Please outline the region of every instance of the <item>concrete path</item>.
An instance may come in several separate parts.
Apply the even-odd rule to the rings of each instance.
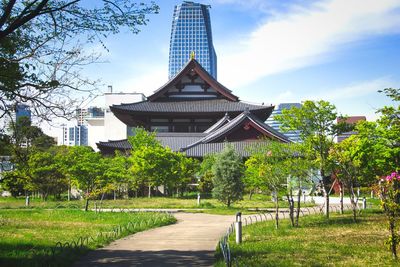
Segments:
[[[214,254],[219,238],[224,234],[231,223],[235,220],[235,216],[214,215],[197,213],[178,213],[174,214],[178,221],[176,224],[162,227],[138,233],[116,241],[105,247],[89,253],[73,266],[79,267],[88,266],[92,267],[97,266],[213,266]]]

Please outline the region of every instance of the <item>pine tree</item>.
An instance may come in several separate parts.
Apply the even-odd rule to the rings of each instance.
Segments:
[[[213,197],[217,199],[227,205],[228,207],[234,202],[242,199],[244,187],[242,180],[242,177],[244,173],[244,166],[241,158],[236,152],[232,146],[227,145],[222,152],[216,155],[215,162],[213,166],[213,172],[214,176],[213,180],[214,186],[212,193],[213,193]]]

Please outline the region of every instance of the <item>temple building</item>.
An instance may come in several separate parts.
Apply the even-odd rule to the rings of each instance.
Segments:
[[[130,128],[141,127],[149,131],[156,131],[158,140],[164,145],[175,151],[180,151],[191,157],[201,158],[207,154],[221,151],[227,142],[231,143],[239,153],[246,157],[248,147],[260,142],[260,140],[270,139],[282,142],[290,142],[286,136],[264,123],[274,110],[274,106],[257,105],[243,102],[228,89],[221,84],[200,65],[192,55],[188,63],[173,77],[164,85],[143,101],[134,103],[126,103],[110,106],[110,111]],[[115,150],[127,151],[132,148],[126,139],[96,143],[102,154],[114,154]]]

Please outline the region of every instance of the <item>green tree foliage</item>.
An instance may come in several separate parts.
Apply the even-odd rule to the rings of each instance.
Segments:
[[[0,155],[3,156],[8,156],[12,155],[12,150],[13,152],[12,146],[11,139],[8,135],[1,133],[0,134]]]
[[[90,199],[96,197],[101,193],[103,193],[108,182],[105,178],[103,174],[105,170],[105,166],[104,161],[99,153],[94,153],[91,147],[80,146],[70,147],[69,158],[73,162],[68,171],[76,185],[82,190],[84,190],[85,194],[86,204],[85,209],[87,212]]]
[[[305,101],[302,107],[293,107],[290,109],[283,111],[281,116],[276,116],[276,119],[282,122],[282,130],[299,130],[302,141],[308,146],[310,154],[312,154],[319,166],[319,170],[322,178],[322,188],[324,192],[326,202],[325,205],[325,213],[328,218],[329,216],[329,196],[328,194],[330,182],[330,174],[328,158],[330,150],[333,144],[333,138],[344,131],[348,131],[350,127],[344,123],[345,122],[336,124],[334,122],[338,116],[336,111],[336,107],[328,102],[323,100],[319,101]]]
[[[0,2],[0,117],[7,113],[8,107],[13,101],[30,103],[31,106],[35,106],[34,112],[45,119],[49,119],[51,115],[63,116],[72,115],[74,104],[80,98],[82,93],[90,97],[96,85],[96,81],[91,81],[82,76],[81,71],[83,66],[97,61],[99,55],[83,50],[84,45],[88,43],[99,43],[105,48],[104,41],[109,35],[118,33],[122,28],[130,30],[134,34],[139,32],[139,27],[146,24],[148,14],[157,13],[159,8],[152,2],[144,4],[129,0],[101,0],[92,2],[81,0],[29,0],[25,1],[5,0]]]
[[[12,147],[12,151],[13,161],[19,165],[19,168],[23,168],[23,166],[29,161],[29,156],[32,152],[37,150],[44,151],[55,145],[54,138],[46,135],[39,127],[32,125],[31,120],[27,117],[23,116],[18,118],[16,122],[10,124],[10,130],[12,134],[10,138],[13,144]]]
[[[357,204],[355,191],[355,187],[361,183],[364,178],[365,180],[367,176],[363,176],[361,171],[362,159],[362,149],[363,145],[360,139],[356,134],[346,139],[341,142],[334,145],[330,152],[330,159],[334,166],[335,172],[337,177],[345,186],[349,190],[353,213],[353,219],[356,223],[357,213]]]
[[[181,193],[189,182],[193,180],[197,167],[197,163],[194,159],[187,158],[182,154],[174,152],[169,147],[163,147],[159,141],[155,137],[155,132],[151,133],[140,128],[136,130],[135,135],[128,138],[129,141],[132,146],[132,150],[130,158],[130,162],[132,162],[131,170],[135,179],[137,184],[146,184],[149,189],[149,197],[151,197],[151,188],[163,185],[170,194],[175,189]]]
[[[133,151],[131,155],[132,169],[134,176],[149,187],[149,197],[151,197],[151,188],[156,187],[163,185],[171,184],[171,181],[179,179],[178,170],[178,162],[177,155],[168,148],[165,148],[161,146],[149,147],[151,146],[145,146],[140,149]]]
[[[104,175],[112,184],[112,188],[114,191],[114,200],[116,197],[116,191],[124,190],[127,192],[129,188],[136,190],[138,185],[134,183],[136,180],[132,179],[133,175],[130,169],[131,169],[132,164],[127,156],[118,151],[117,150],[115,156],[110,158],[104,158],[105,164],[107,165],[105,170]]]
[[[16,170],[12,170],[14,171],[10,171],[2,173],[1,185],[2,189],[3,189],[11,193],[12,196],[15,197],[22,195],[24,195],[28,189],[30,183],[29,178],[24,171]]]
[[[251,177],[257,184],[264,185],[274,196],[276,216],[275,215],[276,229],[279,225],[279,194],[286,186],[289,175],[290,174],[284,164],[285,160],[288,156],[287,151],[282,143],[271,141],[267,141],[264,145],[254,148],[249,159],[245,162],[248,172]]]
[[[399,169],[400,163],[400,104],[399,106],[400,98],[400,89],[387,88],[382,91],[393,100],[393,106],[386,106],[382,108],[378,111],[381,115],[378,121],[379,126],[382,128],[382,137],[386,141],[386,145],[389,150],[390,164],[390,168],[393,170]]]
[[[244,174],[244,168],[241,157],[237,154],[233,147],[229,145],[226,145],[223,151],[215,155],[215,162],[212,168],[214,177],[213,181],[214,187],[212,191],[213,197],[214,197],[225,204],[229,207],[233,203],[238,200],[242,199],[244,189],[244,185],[242,181],[242,178]]]
[[[38,151],[32,154],[29,158],[28,164],[29,168],[29,175],[30,179],[29,186],[29,191],[37,191],[41,193],[43,199],[46,200],[49,194],[53,194],[58,196],[67,189],[68,185],[68,181],[65,174],[63,173],[60,158],[61,154],[57,154],[57,150],[53,150],[44,152]]]
[[[281,144],[282,149],[286,156],[283,160],[283,164],[282,168],[285,168],[287,173],[289,174],[287,185],[287,198],[289,202],[290,211],[290,215],[291,221],[293,226],[299,226],[299,220],[301,201],[301,196],[303,187],[312,184],[310,178],[312,174],[316,167],[315,162],[311,160],[308,150],[302,143],[290,143],[288,144]],[[297,212],[295,217],[294,215],[294,207],[293,192],[296,192],[297,196]]]
[[[214,177],[213,173],[212,168],[215,163],[215,155],[213,154],[207,154],[209,155],[205,155],[199,167],[199,170],[197,174],[200,179],[199,182],[199,191],[202,193],[211,193],[213,188],[213,177]]]
[[[178,189],[180,194],[182,195],[185,190],[187,189],[187,184],[196,182],[195,179],[195,175],[199,167],[199,162],[195,159],[186,157],[186,156],[181,153],[174,153],[177,160],[177,178],[173,177],[172,178],[174,183],[174,187]],[[171,188],[171,186],[168,187]]]

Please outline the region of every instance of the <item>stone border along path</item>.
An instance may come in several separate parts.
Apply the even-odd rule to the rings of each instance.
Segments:
[[[235,220],[235,215],[215,215],[199,213],[173,213],[177,220],[176,224],[161,227],[137,233],[115,241],[111,243],[107,246],[90,252],[74,264],[75,267],[116,266],[207,266],[213,266],[215,249],[221,237],[227,233],[227,230]],[[260,215],[246,215],[242,217],[242,222],[245,218],[250,221],[253,216],[251,223],[274,219],[275,214],[271,212],[271,216],[261,218]],[[302,215],[318,213],[319,207],[315,207],[306,212],[302,207]],[[289,218],[288,214],[280,213],[280,219]],[[246,222],[243,226],[250,223]]]

